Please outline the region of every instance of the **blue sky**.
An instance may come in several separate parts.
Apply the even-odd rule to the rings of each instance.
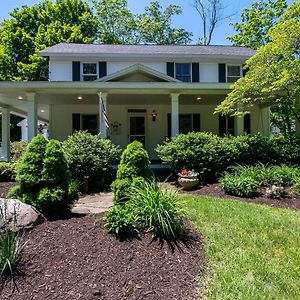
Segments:
[[[230,14],[234,13],[233,17],[229,20],[225,20],[222,24],[217,27],[212,43],[213,44],[230,44],[226,37],[234,34],[234,30],[232,28],[228,23],[238,21],[240,17],[242,9],[246,7],[250,7],[256,0],[238,0],[236,1],[224,0],[224,5],[226,6],[226,10],[225,14]],[[175,4],[180,5],[183,9],[183,14],[174,18],[174,26],[178,27],[182,27],[189,31],[194,32],[194,43],[200,35],[201,23],[199,18],[195,10],[192,6],[193,0],[160,0],[160,2],[164,8],[165,7],[170,4]],[[13,0],[7,1],[1,0],[0,21],[1,21],[9,17],[9,13],[13,8],[22,6],[23,5],[32,5],[39,2],[38,0]],[[152,0],[129,0],[129,7],[132,11],[137,13],[143,11],[143,8],[149,4]],[[289,3],[292,1],[288,1]]]

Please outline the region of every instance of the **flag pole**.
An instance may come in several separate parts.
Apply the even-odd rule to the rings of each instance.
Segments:
[[[98,95],[99,99],[98,103],[99,115],[99,133],[100,137],[102,134],[101,132],[102,128],[102,124],[103,120],[101,119],[103,119],[102,112],[102,92],[99,92]]]

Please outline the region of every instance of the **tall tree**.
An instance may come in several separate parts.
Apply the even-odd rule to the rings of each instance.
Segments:
[[[143,43],[157,44],[161,45],[172,44],[186,44],[191,42],[192,33],[188,32],[182,28],[177,29],[172,27],[171,23],[173,17],[182,13],[182,8],[174,4],[170,5],[164,10],[158,1],[152,1],[149,6],[145,8],[145,12],[139,15],[138,18],[137,24],[140,35],[140,41]]]
[[[0,42],[1,46],[0,53],[0,79],[5,80],[40,80],[42,70],[47,66],[47,61],[45,58],[38,56],[38,51],[63,41],[68,42],[84,43],[93,42],[96,36],[96,21],[89,6],[86,2],[79,0],[57,0],[55,4],[48,0],[43,0],[42,2],[31,7],[23,6],[22,8],[13,10],[10,14],[10,19],[4,21],[0,29]]]
[[[200,17],[202,25],[202,35],[199,40],[199,44],[206,45],[210,45],[212,40],[213,34],[218,24],[227,18],[228,18],[232,15],[225,15],[225,11],[226,7],[223,5],[222,0],[194,0],[193,5]]]
[[[300,2],[297,1],[292,4],[281,17],[279,23],[269,30],[269,34],[270,41],[267,45],[260,48],[254,56],[247,61],[246,66],[249,70],[245,77],[242,78],[232,85],[233,90],[221,104],[217,107],[216,112],[220,113],[237,115],[245,113],[249,107],[255,104],[267,105],[271,104],[282,119],[286,130],[282,133],[289,134],[294,131],[294,121],[300,122],[300,106],[299,102],[300,84],[300,38],[299,34],[300,22]],[[240,107],[244,107],[244,112],[240,111]]]
[[[283,14],[287,7],[286,0],[265,0],[253,3],[250,8],[245,8],[242,13],[241,18],[241,22],[231,24],[237,32],[236,34],[227,38],[236,46],[243,46],[251,48],[256,50],[270,42],[271,38],[268,34],[268,32],[278,21],[281,15]]]

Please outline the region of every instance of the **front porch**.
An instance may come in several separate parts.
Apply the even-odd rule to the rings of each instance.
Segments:
[[[226,96],[229,91],[229,84],[197,83],[145,82],[45,82],[27,83],[0,83],[0,104],[2,111],[2,159],[8,161],[10,156],[9,151],[10,134],[8,126],[11,112],[28,118],[28,139],[31,140],[37,133],[37,120],[41,120],[49,124],[48,131],[50,138],[64,140],[76,130],[87,130],[95,134],[99,133],[105,138],[109,138],[123,149],[127,144],[136,139],[140,140],[144,145],[152,160],[158,159],[154,149],[168,137],[174,136],[179,133],[186,133],[190,131],[204,131],[218,134],[228,132],[237,135],[242,134],[246,131],[253,133],[260,132],[269,136],[269,107],[255,107],[251,109],[250,121],[246,124],[244,118],[237,118],[223,121],[218,115],[214,114],[214,109]],[[109,119],[110,129],[106,128],[102,113],[101,99]]]

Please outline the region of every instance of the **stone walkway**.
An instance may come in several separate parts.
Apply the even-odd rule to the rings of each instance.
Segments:
[[[75,203],[72,209],[72,213],[79,214],[96,214],[100,213],[105,212],[111,207],[114,205],[113,202],[113,193],[109,192],[105,192],[101,193],[92,195],[86,195],[82,197],[76,202]]]

